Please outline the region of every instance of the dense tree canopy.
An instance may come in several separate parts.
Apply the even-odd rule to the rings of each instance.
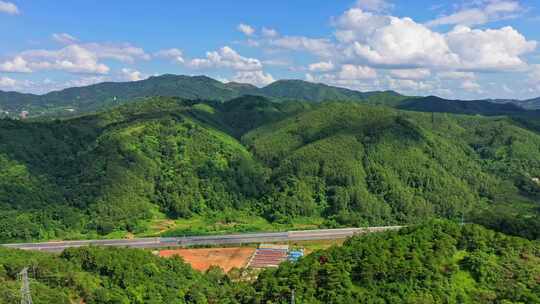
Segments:
[[[496,229],[533,238],[539,237],[532,228],[525,230],[516,227],[538,227],[538,205],[540,190],[540,139],[533,120],[526,126],[523,121],[510,118],[418,113],[348,102],[330,102],[318,104],[291,101],[278,103],[256,96],[245,96],[224,103],[161,97],[121,106],[110,111],[63,120],[27,121],[0,119],[0,241],[95,237],[117,231],[143,232],[149,220],[159,217],[174,219],[220,213],[231,215],[242,213],[262,217],[272,223],[288,224],[298,218],[315,219],[326,227],[414,223],[428,218],[439,217],[479,222]]]
[[[295,263],[284,263],[277,269],[267,269],[253,282],[232,279],[218,268],[212,268],[203,274],[193,270],[178,258],[166,259],[157,257],[143,250],[111,248],[79,248],[66,250],[61,255],[57,255],[0,248],[0,303],[18,303],[20,286],[15,277],[23,267],[29,267],[30,281],[34,303],[71,303],[83,301],[90,304],[127,303],[237,303],[249,304],[268,303],[289,303],[294,289],[297,303],[309,304],[356,303],[472,303],[476,304],[499,303],[540,303],[540,244],[517,237],[511,237],[474,225],[460,225],[449,222],[434,221],[396,231],[354,237],[340,247],[317,251]]]

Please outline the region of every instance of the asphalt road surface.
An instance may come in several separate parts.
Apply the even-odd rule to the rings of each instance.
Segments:
[[[263,243],[316,240],[331,240],[348,238],[356,234],[372,233],[399,229],[403,226],[387,226],[383,227],[352,228],[338,229],[328,229],[282,232],[260,233],[252,233],[206,236],[167,237],[125,239],[107,240],[60,241],[56,242],[33,243],[1,244],[1,246],[26,250],[32,250],[52,252],[60,252],[67,248],[86,246],[107,246],[137,248],[159,248],[200,245],[221,245],[230,244]]]

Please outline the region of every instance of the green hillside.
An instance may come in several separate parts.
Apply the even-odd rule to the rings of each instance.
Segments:
[[[540,285],[538,281],[540,273],[540,246],[538,242],[534,243],[496,233],[477,226],[468,225],[461,227],[456,224],[436,222],[430,224],[406,229],[400,231],[352,238],[342,246],[312,254],[296,264],[284,263],[278,269],[265,271],[254,284],[259,303],[288,303],[293,289],[297,303],[455,303],[540,303]]]
[[[293,100],[316,102],[331,100],[365,101],[371,103],[394,104],[405,98],[394,92],[370,92],[366,93],[325,85],[296,80],[280,80],[264,88],[260,89],[252,85],[232,82],[224,83],[205,76],[188,76],[167,74],[159,76],[154,76],[144,80],[129,82],[106,82],[83,87],[76,87],[48,93],[43,95],[23,94],[15,92],[0,92],[0,117],[5,116],[15,117],[23,110],[29,111],[31,116],[71,116],[78,114],[93,112],[126,103],[149,97],[158,96],[217,101],[221,102],[247,95],[257,95],[275,99],[276,101]]]
[[[93,304],[116,303],[228,303],[247,304],[270,303],[290,303],[293,290],[296,303],[315,304],[392,303],[463,303],[468,304],[515,303],[540,303],[540,243],[507,236],[473,225],[462,226],[452,223],[434,221],[398,231],[354,237],[341,246],[315,252],[296,263],[284,263],[277,269],[264,270],[255,282],[241,281],[241,272],[234,270],[227,275],[216,267],[203,274],[196,272],[178,258],[164,259],[142,250],[113,248],[71,248],[57,255],[0,248],[0,303],[19,303],[20,283],[16,280],[18,271],[29,266],[30,285],[34,303],[86,303]]]
[[[502,115],[518,115],[527,113],[528,111],[512,103],[496,103],[485,100],[464,101],[458,100],[449,100],[433,96],[429,96],[427,97],[405,100],[397,107],[406,110],[426,112],[439,112],[459,114],[467,114],[474,115],[476,114],[489,116]]]
[[[512,119],[418,113],[348,102],[311,103],[291,102],[274,103],[262,97],[246,96],[225,103],[194,101],[162,97],[129,104],[103,113],[56,121],[30,121],[0,120],[0,241],[38,240],[122,235],[126,232],[145,235],[165,232],[169,234],[204,233],[218,223],[228,231],[294,228],[299,223],[323,227],[405,224],[435,217],[480,222],[490,227],[531,238],[538,238],[538,205],[540,194],[540,136]],[[200,227],[190,225],[153,230],[151,223],[170,219],[178,223],[204,217],[206,223]],[[243,224],[241,218],[251,219]]]

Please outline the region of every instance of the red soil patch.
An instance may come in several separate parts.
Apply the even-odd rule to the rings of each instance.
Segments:
[[[254,248],[249,248],[243,247],[241,248],[219,248],[195,249],[163,250],[159,252],[159,256],[164,257],[168,257],[176,255],[180,256],[195,269],[201,271],[206,271],[210,266],[215,265],[221,267],[226,272],[230,271],[233,267],[240,268],[245,268],[255,250]]]

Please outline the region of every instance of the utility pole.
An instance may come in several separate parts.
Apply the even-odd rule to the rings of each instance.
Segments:
[[[291,296],[291,304],[295,304],[295,291],[296,290],[292,289]]]
[[[30,286],[28,278],[28,267],[25,267],[18,275],[21,282],[21,291],[20,289],[21,295],[21,299],[20,303],[23,304],[33,304],[31,296]]]

